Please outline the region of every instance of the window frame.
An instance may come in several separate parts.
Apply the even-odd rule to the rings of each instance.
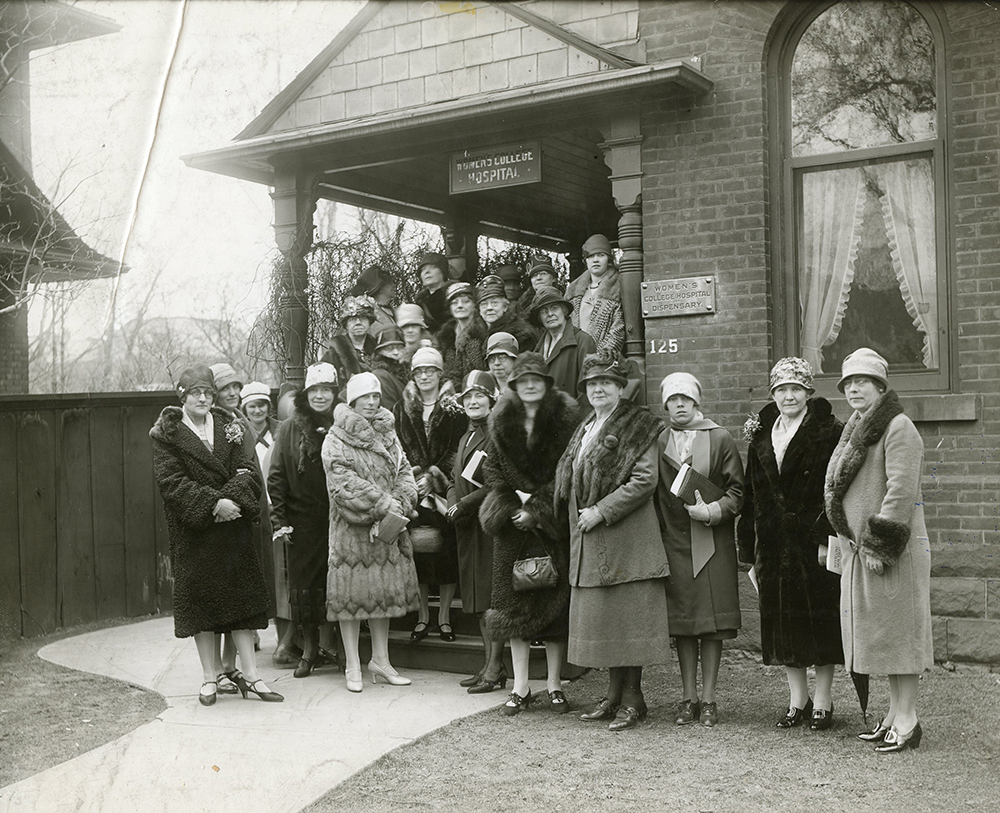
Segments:
[[[933,36],[937,111],[937,138],[833,153],[792,157],[791,68],[796,48],[807,29],[818,17],[842,0],[828,0],[822,3],[790,4],[790,11],[780,24],[768,57],[768,101],[775,114],[771,119],[770,191],[774,205],[771,282],[773,308],[772,335],[776,356],[799,355],[799,308],[797,271],[802,222],[800,183],[804,173],[824,168],[859,166],[909,158],[930,157],[935,188],[936,255],[938,267],[939,369],[925,372],[892,371],[891,386],[901,392],[948,392],[956,388],[953,380],[955,344],[952,337],[954,286],[948,200],[949,193],[947,149],[948,133],[947,76],[943,27],[936,11],[928,3],[905,0],[925,21]],[[817,375],[814,384],[819,395],[840,397],[835,387],[840,374],[829,372]]]

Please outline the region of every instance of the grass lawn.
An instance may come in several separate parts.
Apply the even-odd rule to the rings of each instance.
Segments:
[[[779,730],[774,726],[788,701],[783,669],[765,666],[740,652],[726,651],[720,676],[719,727],[675,727],[672,709],[680,693],[676,666],[647,668],[644,683],[651,716],[635,730],[612,734],[603,724],[579,722],[575,714],[553,715],[543,701],[515,718],[505,718],[497,708],[453,723],[407,746],[394,750],[307,808],[310,813],[405,811],[631,811],[882,811],[988,811],[1000,807],[1000,675],[970,666],[951,671],[938,666],[922,678],[920,711],[925,734],[919,750],[880,756],[854,737],[864,726],[850,677],[840,672],[834,685],[835,725],[829,731]],[[608,673],[593,672],[566,688],[573,705],[584,705],[603,696]],[[886,678],[873,678],[869,720],[875,721],[888,704]]]

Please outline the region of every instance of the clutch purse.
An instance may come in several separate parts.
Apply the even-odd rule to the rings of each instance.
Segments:
[[[517,560],[514,562],[512,576],[512,587],[515,592],[524,592],[553,587],[557,584],[558,575],[550,555]]]

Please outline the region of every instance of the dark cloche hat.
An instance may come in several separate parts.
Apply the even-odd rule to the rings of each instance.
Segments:
[[[572,302],[566,299],[556,288],[549,286],[543,286],[536,294],[531,305],[531,312],[534,313],[546,306],[553,304],[561,304],[565,306],[567,314],[571,313],[574,307]]]
[[[520,354],[515,360],[507,385],[512,388],[518,378],[528,374],[535,374],[545,379],[549,387],[553,386],[554,380],[550,373],[542,355],[533,351],[527,351]]]

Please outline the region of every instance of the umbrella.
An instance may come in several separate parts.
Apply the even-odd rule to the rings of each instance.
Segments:
[[[865,726],[867,727],[867,709],[869,698],[869,688],[870,676],[866,674],[857,673],[852,670],[850,673],[859,701],[863,716]]]

